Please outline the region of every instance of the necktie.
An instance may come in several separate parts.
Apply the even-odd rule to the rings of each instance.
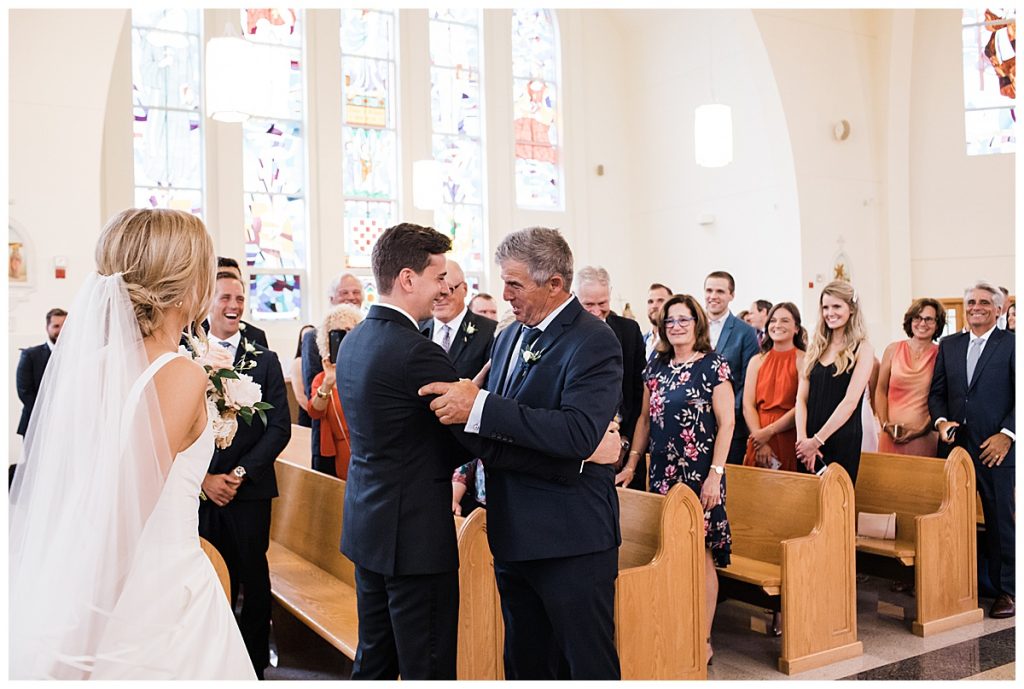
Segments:
[[[980,358],[982,351],[983,338],[977,338],[972,341],[967,358],[967,375],[968,387],[971,384],[976,366]]]
[[[448,352],[450,348],[451,344],[451,327],[447,324],[442,325],[442,340],[441,345],[446,352]]]
[[[523,356],[523,352],[527,351],[540,335],[543,332],[537,327],[524,326],[522,330],[522,339],[519,351],[511,373],[507,376],[504,391],[506,395],[513,385],[517,381],[524,375],[527,368],[526,362]]]
[[[219,344],[226,349],[230,350],[232,348],[232,344],[228,341],[219,341]]]

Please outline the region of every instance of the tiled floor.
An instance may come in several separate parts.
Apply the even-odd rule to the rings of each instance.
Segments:
[[[887,580],[870,577],[858,584],[858,632],[865,649],[863,656],[788,677],[777,671],[777,660],[782,640],[751,630],[751,618],[768,621],[762,609],[735,601],[725,601],[719,605],[713,630],[714,662],[709,669],[709,680],[797,679],[802,680],[856,679],[881,680],[931,679],[1012,680],[1015,675],[1015,619],[993,620],[986,616],[982,622],[925,638],[914,636],[910,630],[910,621],[879,613],[879,602],[913,611],[914,599],[909,594],[891,592]],[[289,680],[347,679],[351,671],[351,662],[290,615],[275,606],[274,626],[279,658],[278,667],[268,668],[266,679]],[[991,601],[983,600],[981,605],[986,611]]]

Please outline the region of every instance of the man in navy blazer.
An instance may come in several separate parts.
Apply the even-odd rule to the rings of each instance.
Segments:
[[[23,407],[16,433],[24,437],[28,428],[34,406],[48,361],[67,316],[67,312],[58,307],[47,311],[46,318],[47,341],[39,345],[22,349],[16,371],[16,387],[18,396],[22,403]],[[16,465],[12,464],[9,468],[9,486],[13,481]]]
[[[262,679],[270,660],[269,642],[272,602],[269,568],[266,554],[269,547],[272,501],[278,494],[274,463],[291,438],[291,424],[282,369],[276,353],[250,340],[240,327],[247,289],[233,272],[218,272],[214,298],[207,321],[210,347],[225,348],[237,368],[244,359],[255,364],[244,371],[261,387],[263,401],[273,406],[265,412],[266,423],[256,416],[249,425],[239,418],[236,434],[228,448],[215,450],[203,483],[199,514],[199,534],[211,542],[224,558],[229,573],[232,609],[242,591],[242,606],[238,624],[257,677]]]
[[[614,597],[620,539],[617,495],[614,486],[614,468],[585,460],[601,445],[609,444],[609,462],[618,457],[618,433],[605,433],[618,408],[621,393],[622,351],[612,330],[585,310],[569,291],[573,274],[571,249],[556,229],[530,228],[508,234],[496,251],[506,298],[521,325],[508,326],[497,338],[485,391],[468,381],[430,386],[420,392],[442,392],[430,405],[444,424],[466,423],[466,433],[488,441],[486,445],[530,455],[554,473],[549,479],[489,465],[487,452],[482,453],[487,471],[488,540],[493,554],[505,631],[505,679],[619,679],[620,667],[614,640]]]
[[[433,305],[433,316],[419,323],[421,332],[445,350],[452,361],[460,378],[474,378],[490,359],[497,322],[469,311],[466,306],[465,299],[468,289],[463,270],[456,261],[449,258],[446,262],[448,292],[440,297]]]
[[[724,271],[714,271],[705,278],[704,289],[712,348],[727,360],[732,374],[732,382],[735,398],[735,426],[727,460],[727,464],[743,464],[749,432],[742,413],[743,390],[748,363],[759,350],[756,332],[750,325],[733,315],[729,309],[729,304],[734,298],[735,282],[732,275]]]
[[[997,322],[1003,302],[1003,294],[990,283],[979,282],[965,292],[965,309],[968,331],[948,336],[940,342],[928,401],[930,414],[940,437],[940,453],[946,457],[953,447],[965,448],[973,460],[985,521],[986,553],[989,575],[998,594],[990,610],[990,617],[1003,618],[1015,615],[1015,333],[997,328]]]

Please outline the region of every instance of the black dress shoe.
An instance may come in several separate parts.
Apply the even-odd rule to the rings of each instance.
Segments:
[[[989,617],[999,619],[1013,617],[1015,616],[1015,599],[1007,594],[1000,594],[995,600],[989,612]]]

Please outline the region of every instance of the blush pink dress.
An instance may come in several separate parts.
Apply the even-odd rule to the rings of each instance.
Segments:
[[[919,426],[931,418],[928,409],[928,396],[939,346],[933,343],[923,356],[914,361],[908,340],[898,343],[892,358],[888,395],[888,422],[902,425]],[[878,452],[933,457],[937,456],[937,432],[931,431],[925,435],[903,444],[894,443],[889,433],[880,433]]]

